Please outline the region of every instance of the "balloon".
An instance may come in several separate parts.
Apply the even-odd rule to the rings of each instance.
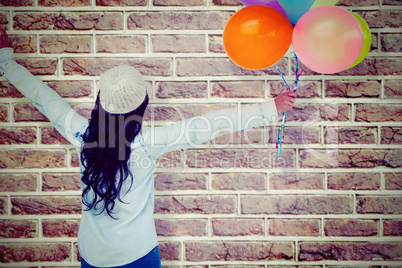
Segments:
[[[310,9],[311,9],[321,6],[332,6],[336,5],[337,2],[339,2],[339,0],[315,0],[315,1]]]
[[[294,24],[299,20],[301,16],[307,12],[313,4],[315,0],[277,0],[278,2],[285,11],[286,14],[291,23]]]
[[[351,12],[359,22],[363,32],[363,46],[361,51],[360,54],[356,60],[348,69],[353,67],[359,64],[367,55],[371,47],[371,43],[372,41],[371,37],[371,33],[367,23],[366,22],[366,21],[357,14],[353,12]]]
[[[228,55],[235,63],[244,68],[251,69],[262,69],[270,66],[274,64],[282,58],[290,47],[293,27],[287,19],[278,11],[272,8],[264,6],[257,5],[255,6],[249,6],[242,9],[237,12],[230,18],[225,27],[223,34],[223,39],[224,47]]]
[[[363,33],[359,22],[350,12],[342,8],[334,6],[322,6],[311,10],[301,17],[295,26],[293,33],[293,47],[296,54],[303,63],[310,69],[320,73],[330,74],[339,72],[346,69],[353,64],[361,52],[363,44]]]
[[[286,16],[286,14],[282,7],[281,7],[277,1],[278,0],[240,0],[245,6],[260,5],[262,5],[270,7],[280,12],[285,16]]]

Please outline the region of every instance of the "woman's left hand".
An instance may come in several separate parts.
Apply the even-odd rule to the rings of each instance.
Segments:
[[[284,113],[284,112],[289,110],[292,109],[293,106],[296,99],[297,94],[293,91],[289,91],[291,92],[285,92],[280,94],[275,98],[275,102],[277,109],[278,115]]]

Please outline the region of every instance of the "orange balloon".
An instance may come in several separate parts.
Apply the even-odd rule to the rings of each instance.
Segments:
[[[286,53],[291,45],[293,26],[285,16],[278,11],[270,7],[257,5],[255,6],[249,6],[242,9],[237,12],[230,18],[225,27],[223,35],[223,41],[226,52],[233,62],[244,68],[256,70],[266,68],[278,62]]]

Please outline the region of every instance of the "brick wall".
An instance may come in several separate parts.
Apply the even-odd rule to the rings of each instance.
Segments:
[[[198,148],[166,154],[160,161],[155,180],[155,216],[163,267],[401,267],[402,263],[402,175],[402,119],[401,98],[402,76],[402,3],[398,0],[342,0],[337,4],[361,15],[369,23],[373,39],[372,48],[367,58],[355,68],[332,75],[322,75],[306,69],[302,76],[295,109],[289,112],[281,160],[275,160],[276,126],[258,129],[242,134],[224,136]],[[237,0],[0,0],[0,26],[7,28],[15,49],[16,60],[42,79],[74,106],[87,115],[94,100],[100,73],[118,64],[129,64],[138,68],[146,78],[151,99],[147,120],[165,124],[212,110],[271,99],[285,89],[276,67],[282,71],[289,82],[294,81],[294,65],[291,51],[273,67],[257,71],[245,70],[232,63],[225,54],[222,42],[222,31],[229,17],[242,6]],[[81,205],[77,155],[74,148],[59,135],[48,121],[11,85],[0,77],[0,267],[40,267],[79,266],[77,242]]]

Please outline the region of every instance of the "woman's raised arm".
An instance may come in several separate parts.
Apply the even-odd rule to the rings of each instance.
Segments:
[[[62,135],[75,145],[80,146],[76,139],[79,133],[87,122],[87,120],[74,111],[68,103],[53,90],[38,78],[33,75],[25,68],[15,62],[13,58],[13,54],[14,50],[11,46],[11,42],[5,30],[3,28],[0,33],[0,73],[26,97],[34,104],[37,109],[45,115]]]

